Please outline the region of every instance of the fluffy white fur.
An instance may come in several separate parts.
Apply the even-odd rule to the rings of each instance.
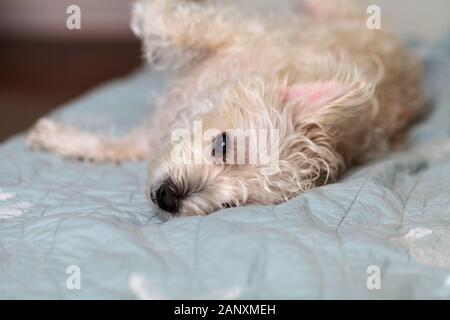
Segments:
[[[134,6],[132,28],[142,38],[145,56],[149,63],[172,74],[175,79],[157,103],[156,110],[147,123],[122,139],[113,140],[79,131],[45,119],[40,121],[29,134],[28,141],[31,146],[45,149],[66,157],[88,159],[98,162],[115,162],[150,159],[149,195],[153,198],[160,185],[170,180],[170,187],[179,193],[177,213],[182,215],[207,214],[227,206],[281,203],[313,188],[336,180],[344,169],[386,152],[399,138],[406,127],[422,110],[421,67],[396,38],[382,30],[367,30],[365,11],[344,0],[306,1],[307,16],[300,12],[273,19],[243,16],[238,7],[210,1],[164,0],[141,0]],[[195,120],[201,121],[204,130],[213,128],[218,130],[259,128],[278,129],[280,134],[279,163],[280,172],[270,175],[261,174],[261,164],[213,164],[209,161],[197,164],[180,164],[173,161],[170,134],[177,128],[191,128]],[[199,152],[194,144],[184,142],[180,146],[186,156]],[[202,149],[213,149],[211,141],[203,141]],[[212,157],[211,153],[204,153],[203,158]]]

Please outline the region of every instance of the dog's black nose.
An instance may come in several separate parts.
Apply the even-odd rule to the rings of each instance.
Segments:
[[[164,183],[156,190],[154,198],[152,197],[153,202],[159,207],[163,210],[172,213],[177,213],[180,209],[180,199],[174,187],[169,183]]]

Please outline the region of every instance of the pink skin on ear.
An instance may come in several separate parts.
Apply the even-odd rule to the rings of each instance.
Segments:
[[[332,101],[344,95],[349,90],[348,86],[342,83],[334,81],[328,82],[321,82],[305,83],[294,85],[287,89],[283,94],[283,102],[288,103],[292,102],[304,108],[317,108],[326,105]]]

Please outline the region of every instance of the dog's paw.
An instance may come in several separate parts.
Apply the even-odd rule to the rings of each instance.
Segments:
[[[26,140],[27,145],[33,149],[46,149],[46,147],[55,137],[58,130],[58,125],[53,121],[47,118],[43,118],[38,121],[32,128],[28,134]]]
[[[191,44],[196,41],[197,33],[192,31],[196,27],[198,18],[203,16],[203,6],[204,0],[185,0],[163,1],[146,1],[139,2],[134,6],[131,27],[135,34],[142,39],[144,55],[149,65],[161,69],[176,69],[186,65],[200,54],[198,49]]]
[[[72,127],[57,123],[47,118],[43,118],[36,123],[29,132],[25,142],[32,150],[45,150],[66,158],[81,160],[86,160],[95,161],[99,156],[99,152],[102,148],[102,141],[96,136],[86,133],[81,132],[77,129]]]

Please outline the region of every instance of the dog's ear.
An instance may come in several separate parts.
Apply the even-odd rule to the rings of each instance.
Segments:
[[[343,127],[350,124],[352,120],[363,115],[374,102],[374,85],[371,85],[365,81],[342,82],[338,81],[328,81],[324,82],[315,82],[294,84],[283,91],[283,104],[292,111],[292,115],[298,124],[315,123],[321,126]]]

